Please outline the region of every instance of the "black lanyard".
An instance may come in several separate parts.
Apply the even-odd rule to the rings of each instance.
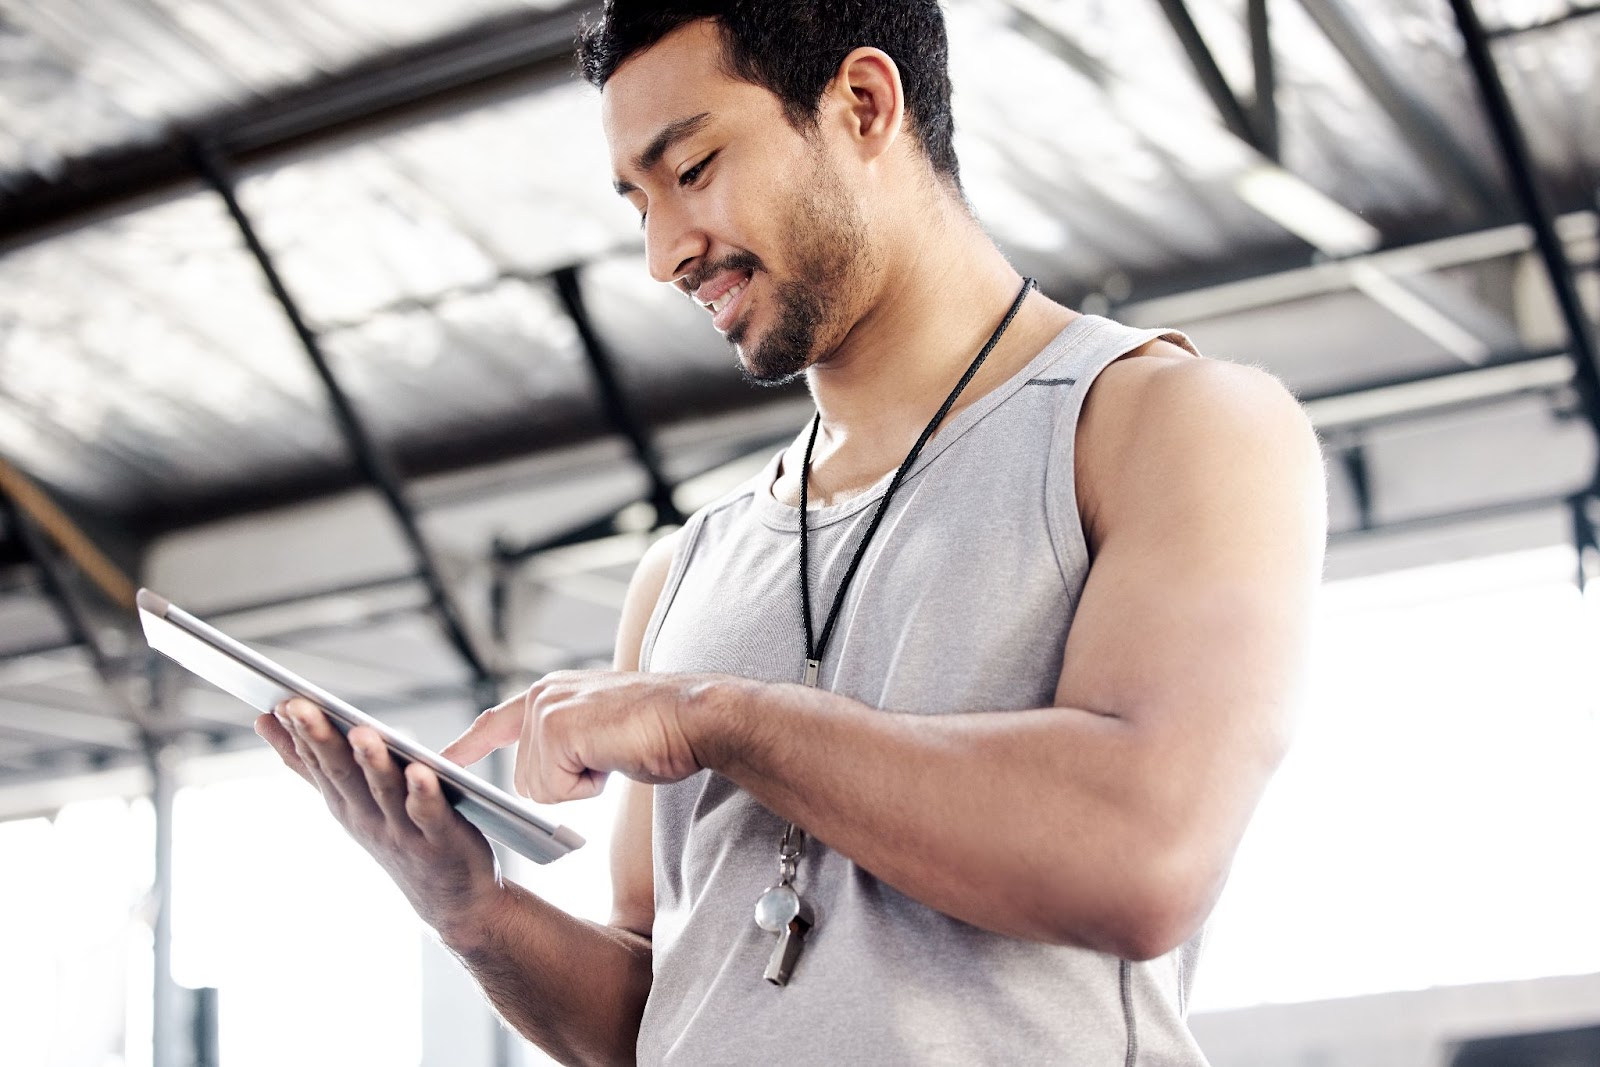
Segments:
[[[836,594],[819,639],[814,636],[811,614],[808,568],[808,487],[812,454],[820,423],[820,411],[814,416],[804,456],[800,488],[800,582],[807,653],[805,684],[816,686],[822,657],[835,626],[848,588],[855,575],[870,542],[880,526],[892,498],[926,444],[1015,318],[1035,280],[1030,277],[1024,279],[1022,286],[1007,313],[923,431],[891,480],[851,561]]]

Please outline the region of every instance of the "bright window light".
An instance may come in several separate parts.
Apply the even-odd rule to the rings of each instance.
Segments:
[[[1600,590],[1583,597],[1574,586],[1575,556],[1571,548],[1554,548],[1335,583],[1324,588],[1307,709],[1296,740],[1241,848],[1229,886],[1214,915],[1192,1007],[1198,1011],[1600,971],[1600,774]]]
[[[352,1063],[419,1064],[422,1046],[421,924],[388,876],[334,823],[317,793],[287,771],[180,790],[174,812],[173,973],[180,986],[218,988],[220,1057],[226,1067],[344,1067]]]
[[[143,921],[153,845],[153,824],[147,804],[110,798],[67,805],[54,817],[0,823],[0,930],[0,1062],[35,1067],[147,1067],[149,1060],[147,1042],[141,1061],[138,1043],[130,1040],[126,976],[135,961],[149,957],[148,933]]]

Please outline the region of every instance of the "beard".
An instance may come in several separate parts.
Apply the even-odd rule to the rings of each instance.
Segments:
[[[750,323],[745,319],[728,332],[727,338],[739,354],[739,365],[746,382],[775,388],[793,381],[839,342],[848,314],[847,294],[861,292],[873,273],[861,213],[836,173],[819,153],[810,179],[786,216],[781,232],[791,235],[790,257],[794,276],[785,280],[772,279],[776,321],[768,331],[749,345]],[[718,267],[753,271],[763,269],[758,256],[742,251]]]

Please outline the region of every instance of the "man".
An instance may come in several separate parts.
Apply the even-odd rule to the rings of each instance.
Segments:
[[[575,920],[500,877],[485,841],[445,805],[433,774],[413,764],[401,775],[368,730],[341,741],[316,708],[295,701],[258,728],[390,873],[512,1026],[559,1058],[576,1063],[1203,1063],[1182,1021],[1198,938],[1251,813],[1286,744],[1325,534],[1319,449],[1298,404],[1265,372],[1196,357],[1181,335],[1138,331],[1069,310],[1030,290],[984,234],[963,200],[953,151],[943,25],[936,2],[745,2],[608,6],[580,45],[585,72],[600,89],[617,190],[640,213],[651,274],[703,303],[752,379],[773,382],[804,374],[820,415],[757,479],[696,516],[643,559],[624,605],[613,672],[558,672],[485,714],[444,754],[465,764],[515,742],[517,789],[542,803],[592,796],[614,771],[625,793],[613,849],[615,916],[607,927]]]

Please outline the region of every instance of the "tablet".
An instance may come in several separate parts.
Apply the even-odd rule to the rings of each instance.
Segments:
[[[487,835],[538,863],[547,863],[584,844],[584,839],[572,830],[548,821],[530,804],[502,790],[400,734],[375,719],[205,623],[147,588],[137,592],[138,613],[149,645],[188,670],[260,711],[269,712],[289,698],[300,695],[321,707],[342,735],[358,724],[376,730],[399,765],[417,761],[437,773],[443,792],[457,812]]]

